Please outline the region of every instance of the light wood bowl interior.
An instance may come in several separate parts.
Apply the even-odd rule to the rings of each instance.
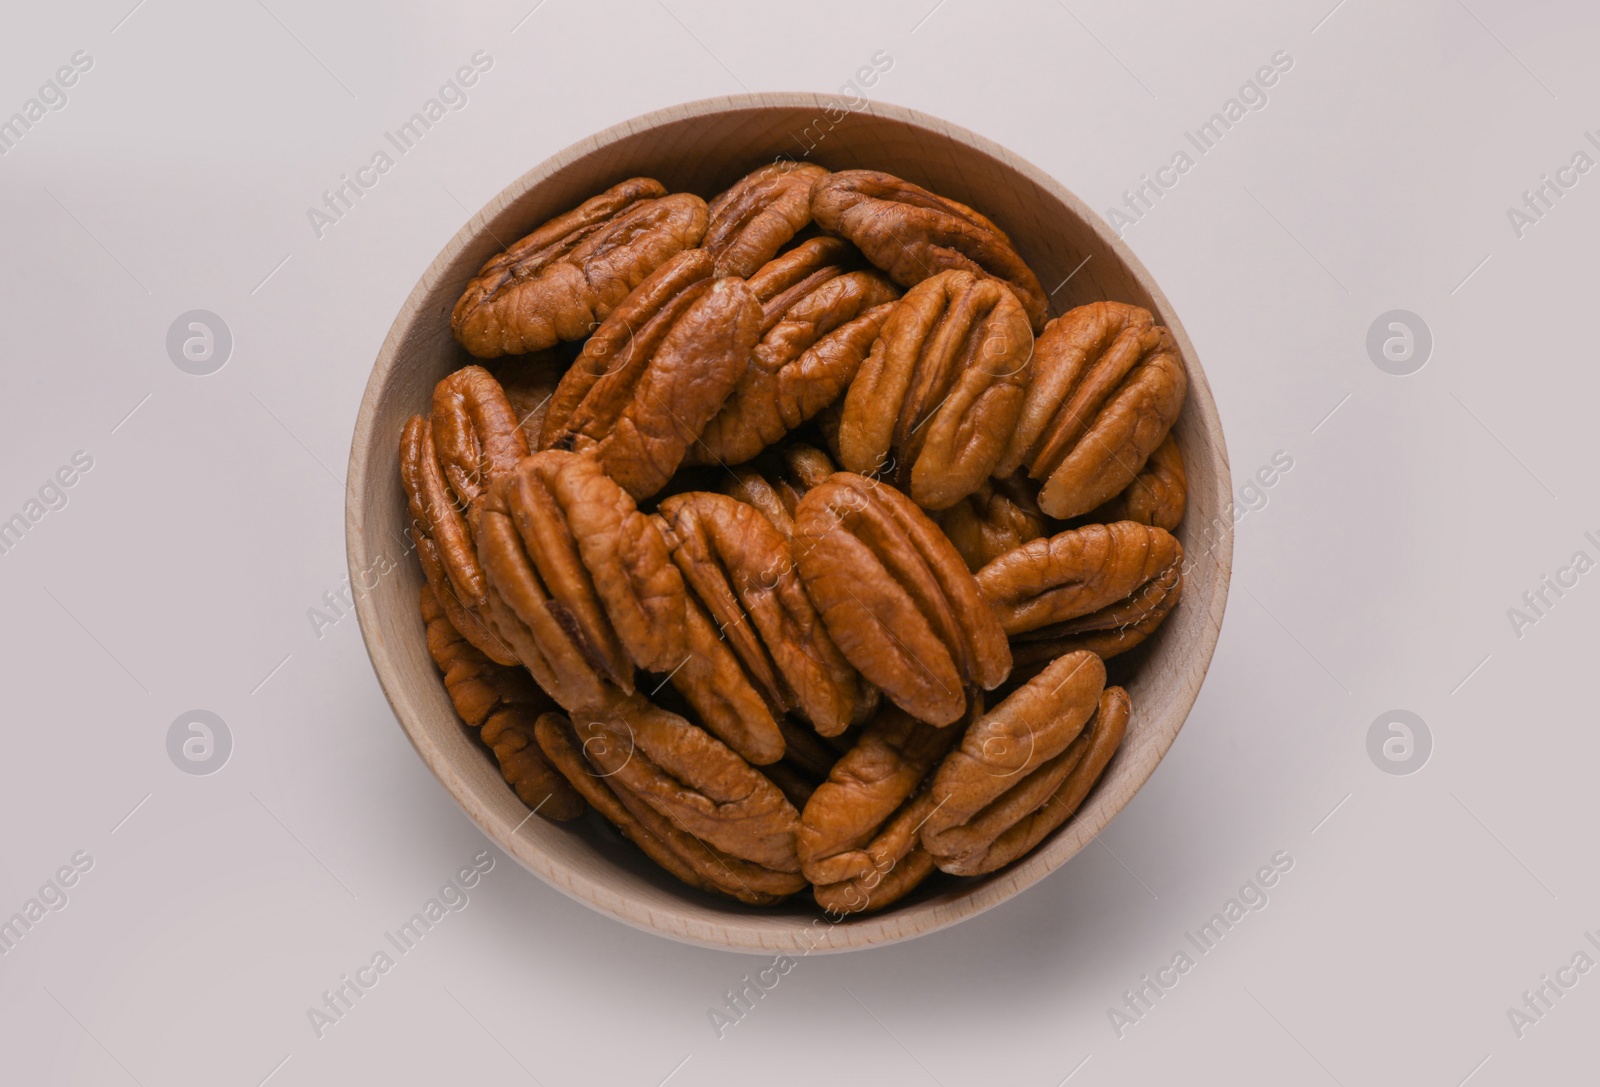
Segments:
[[[631,925],[691,943],[747,951],[840,951],[905,940],[972,917],[1036,883],[1087,845],[1145,782],[1174,740],[1197,695],[1216,644],[1228,589],[1232,544],[1231,481],[1218,414],[1199,359],[1169,303],[1134,256],[1084,203],[1031,165],[973,133],[911,110],[875,104],[849,114],[825,96],[784,94],[729,97],[675,107],[617,125],[554,156],[517,179],[468,222],[427,269],[395,320],[374,365],[358,415],[349,468],[347,550],[353,585],[384,556],[400,565],[356,601],[370,658],[396,717],[425,763],[474,822],[503,850],[559,890]],[[626,177],[644,175],[709,198],[750,169],[779,157],[807,158],[831,169],[872,168],[887,171],[979,209],[1006,230],[1052,296],[1052,315],[1094,300],[1116,300],[1144,305],[1172,330],[1189,370],[1190,392],[1176,432],[1189,475],[1188,509],[1179,533],[1187,554],[1183,600],[1146,647],[1130,692],[1135,712],[1122,747],[1078,815],[1023,860],[991,876],[969,880],[938,879],[883,913],[830,924],[805,895],[775,909],[758,910],[689,890],[660,871],[595,817],[561,827],[532,817],[503,781],[493,760],[457,718],[427,651],[417,603],[422,578],[405,537],[407,520],[398,467],[398,438],[409,415],[426,411],[435,381],[472,360],[452,339],[448,317],[465,284],[487,258],[540,223]]]

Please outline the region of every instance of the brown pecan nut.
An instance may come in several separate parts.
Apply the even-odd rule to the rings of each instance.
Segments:
[[[685,654],[685,592],[658,528],[590,456],[549,450],[524,458],[515,471],[493,483],[485,499],[477,549],[489,584],[489,614],[498,633],[557,702],[570,710],[602,701],[609,685],[631,691],[633,666],[665,672],[682,662]]]
[[[868,725],[853,748],[837,761],[802,811],[796,846],[804,874],[817,887],[848,883],[870,892],[880,884],[886,859],[898,866],[918,843],[916,833],[896,834],[895,817],[911,805],[925,776],[947,753],[961,730],[928,726],[893,706],[884,708]],[[843,895],[843,887],[828,892],[831,901]],[[872,896],[874,908],[889,904],[877,896]],[[902,894],[914,885],[896,884]]]
[[[1006,234],[995,224],[971,208],[889,174],[870,170],[837,171],[816,183],[812,191],[812,214],[818,225],[853,242],[869,260],[906,288],[950,268],[993,276],[1009,284],[1020,301],[1033,331],[1043,328],[1048,314],[1048,298],[1034,273],[1019,256]]]
[[[721,893],[752,905],[773,905],[804,886],[803,879],[789,873],[776,873],[716,850],[677,826],[624,789],[617,789],[609,776],[603,776],[584,756],[594,741],[579,741],[568,719],[549,712],[536,721],[535,734],[542,751],[576,791],[658,865],[684,883],[698,889]]]
[[[930,791],[936,806],[921,830],[922,843],[946,872],[981,867],[983,856],[1005,831],[1048,802],[1077,761],[1065,754],[1099,708],[1106,678],[1104,663],[1091,652],[1074,652],[1058,659],[967,728],[958,747],[947,756],[935,772]]]
[[[762,308],[741,279],[710,278],[711,258],[704,250],[690,250],[667,261],[630,295],[587,341],[579,357],[563,377],[546,411],[541,444],[544,448],[593,452],[610,475],[637,499],[651,495],[663,488],[682,462],[686,451],[722,406],[746,370],[750,351],[758,339]]]
[[[422,586],[420,602],[429,651],[444,677],[445,686],[459,715],[470,726],[481,729],[481,739],[493,750],[505,779],[522,801],[547,819],[565,822],[582,814],[586,804],[547,762],[532,741],[534,720],[553,706],[549,698],[534,684],[525,669],[497,665],[463,639],[427,585]]]
[[[506,644],[482,621],[486,590],[475,552],[476,523],[484,489],[495,479],[512,469],[528,449],[512,408],[499,383],[479,366],[468,366],[449,375],[434,387],[432,415],[411,417],[403,431],[400,450],[402,484],[407,495],[412,533],[427,582],[452,622],[468,641],[501,665],[518,663]]]
[[[698,245],[707,227],[707,207],[699,197],[686,193],[668,195],[658,181],[633,177],[549,221],[484,264],[454,307],[451,323],[457,341],[475,356],[488,358],[539,350],[587,336],[639,283],[671,256]]]
[[[1170,431],[1152,453],[1140,472],[1124,491],[1087,516],[1097,523],[1111,523],[1123,519],[1174,531],[1182,519],[1186,504],[1186,475],[1180,451]]]
[[[1048,643],[1049,648],[1036,651],[1058,655],[1070,648],[1094,648],[1105,658],[1130,649],[1155,629],[1177,601],[1181,591],[1182,546],[1175,537],[1161,528],[1125,521],[1104,525],[1090,525],[1033,541],[995,559],[976,574],[977,581],[1019,655],[1022,642]],[[1081,637],[1093,637],[1093,642],[1078,642]]]
[[[796,711],[825,736],[837,735],[858,719],[867,702],[860,677],[829,636],[800,581],[788,540],[756,509],[722,494],[694,491],[663,500],[659,511],[669,524],[673,556],[690,591],[701,602],[740,662],[770,703],[781,711]]]
[[[708,424],[688,459],[694,464],[737,464],[748,460],[829,405],[847,388],[872,347],[899,291],[875,271],[848,271],[834,265],[811,275],[765,302],[762,339],[753,349],[747,370],[717,416]]]
[[[669,674],[674,687],[694,709],[700,724],[749,762],[765,767],[784,757],[786,746],[778,721],[783,712],[756,687],[728,637],[691,590],[686,601],[686,659]],[[670,526],[658,516],[656,520],[671,549],[677,549]]]
[[[992,872],[1026,854],[1074,814],[1115,753],[1125,733],[1131,713],[1131,701],[1123,687],[1107,687],[1100,696],[1094,714],[1083,729],[1061,753],[1039,766],[964,827],[946,831],[939,843],[951,852],[935,857],[938,868],[953,875],[975,876]]]
[[[1034,342],[1027,318],[1012,291],[999,280],[955,269],[922,281],[895,305],[845,395],[837,436],[842,467],[863,474],[886,474],[925,509],[945,509],[979,488],[994,470],[1022,409]]]
[[[708,222],[702,244],[716,260],[716,275],[748,277],[775,256],[811,220],[810,193],[813,184],[828,172],[818,165],[783,160],[758,168],[711,201],[708,210]]]
[[[1035,345],[1032,376],[1019,420],[995,473],[1006,476],[1025,466],[1032,477],[1043,483],[1038,502],[1045,514],[1062,519],[1074,518],[1103,504],[1130,485],[1173,426],[1184,401],[1188,380],[1175,344],[1166,328],[1155,325],[1148,310],[1120,303],[1099,302],[1077,308],[1050,323]]]
[[[966,562],[970,570],[975,572],[994,559],[1045,534],[1047,521],[1034,503],[1032,490],[1017,476],[987,481],[974,493],[936,516],[936,521]]]
[[[779,789],[724,744],[680,716],[660,708],[636,694],[615,696],[595,707],[574,714],[572,724],[589,760],[620,790],[626,789],[678,828],[722,852],[778,873],[800,873],[794,844],[799,815]]]
[[[914,503],[885,483],[841,471],[807,492],[796,508],[794,548],[804,586],[832,638],[857,670],[906,712],[933,725],[948,725],[961,718],[967,706],[967,684],[992,689],[1004,680],[1012,664],[1002,628],[954,547]]]
[[[804,493],[832,475],[838,469],[826,452],[804,443],[792,442],[778,450],[774,450],[754,464],[730,469],[730,479],[723,484],[722,492],[760,511],[787,540],[793,537],[793,512]]]

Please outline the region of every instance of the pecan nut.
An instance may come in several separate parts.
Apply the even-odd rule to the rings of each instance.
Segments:
[[[1086,747],[1072,747],[1102,707],[1106,676],[1104,663],[1094,654],[1080,651],[1059,658],[966,729],[959,746],[937,767],[930,790],[936,807],[922,827],[921,840],[941,869],[961,875],[991,870],[992,853],[1015,849],[1016,837],[1002,842],[1003,835],[1048,804],[1083,758]],[[1112,697],[1106,723],[1127,717],[1117,707],[1127,705],[1125,692]],[[1025,838],[1032,828],[1028,823],[1018,834]]]
[[[777,873],[800,873],[795,847],[798,813],[779,789],[724,744],[680,716],[660,708],[637,695],[617,696],[573,716],[572,724],[590,762],[614,781],[614,788],[632,793],[661,816],[714,849]]]
[[[760,511],[786,539],[792,538],[794,529],[793,515],[800,499],[805,492],[825,480],[838,470],[826,452],[802,443],[792,443],[755,464],[730,469],[730,479],[723,484],[722,492]]]
[[[547,449],[592,451],[608,473],[637,499],[659,492],[678,468],[687,450],[722,406],[746,370],[750,351],[759,336],[761,306],[742,280],[730,277],[710,279],[712,261],[706,250],[690,250],[664,263],[596,330],[558,386],[545,415],[541,445]]]
[[[882,474],[893,456],[892,478],[923,508],[945,509],[979,488],[995,468],[1022,409],[1034,342],[1026,316],[1012,291],[998,280],[955,269],[921,281],[895,305],[845,394],[837,437],[842,467],[863,474]]]
[[[1035,504],[1032,491],[1023,479],[1014,476],[986,482],[976,492],[937,515],[935,519],[972,571],[976,572],[992,560],[1045,534],[1046,520]]]
[[[801,814],[796,846],[804,875],[817,887],[817,900],[826,908],[836,907],[863,891],[870,908],[881,908],[911,890],[921,879],[910,879],[915,872],[924,878],[933,869],[931,858],[908,862],[907,857],[920,847],[915,828],[930,812],[917,791],[930,770],[943,758],[961,732],[956,729],[930,727],[891,705],[880,712],[812,794]],[[916,809],[916,823],[906,823],[911,810]],[[851,912],[858,912],[866,903],[856,902]]]
[[[1062,519],[1074,518],[1103,504],[1130,485],[1173,426],[1184,401],[1188,380],[1175,344],[1166,328],[1155,325],[1148,310],[1120,303],[1099,302],[1077,308],[1051,322],[1035,344],[1032,377],[1018,422],[995,473],[1007,476],[1025,465],[1031,477],[1043,483],[1038,502],[1045,514]]]
[[[977,580],[1006,633],[1011,636],[1018,663],[1030,663],[1077,648],[1091,648],[1106,658],[1139,645],[1163,620],[1181,596],[1182,546],[1170,532],[1124,520],[1108,525],[1090,525],[1033,541],[994,560],[977,573]]]
[[[1186,504],[1186,475],[1181,454],[1171,432],[1151,454],[1143,468],[1125,490],[1089,515],[1097,523],[1111,523],[1123,519],[1174,531],[1182,519]]]
[[[552,768],[532,741],[534,720],[553,705],[522,668],[497,665],[463,639],[427,585],[421,588],[420,604],[429,652],[443,676],[446,688],[458,713],[469,726],[479,729],[481,738],[494,752],[504,778],[523,802],[551,821],[568,821],[581,815],[586,806],[561,775]]]
[[[782,160],[757,169],[711,201],[708,210],[708,222],[702,244],[715,258],[717,275],[748,277],[760,268],[811,221],[810,196],[812,185],[828,171],[814,164]]]
[[[673,556],[692,595],[701,602],[747,672],[770,703],[781,711],[797,711],[823,736],[837,735],[859,718],[866,701],[860,677],[829,636],[799,579],[788,540],[756,509],[719,493],[692,492],[665,499],[659,509],[669,525]]]
[[[633,177],[548,222],[486,262],[453,308],[451,323],[456,340],[473,355],[486,358],[546,349],[560,342],[582,339],[652,272],[671,256],[697,245],[705,233],[708,209],[699,197],[686,193],[668,195],[658,181]]]
[[[403,430],[400,451],[401,475],[411,517],[411,532],[427,582],[455,628],[472,644],[498,664],[514,665],[518,659],[484,621],[485,585],[475,551],[476,526],[484,489],[495,479],[512,470],[528,448],[511,406],[498,382],[479,366],[468,366],[451,374],[435,385],[430,416],[412,416]]]
[[[478,551],[490,588],[488,613],[496,629],[547,692],[564,708],[574,710],[604,700],[608,685],[631,691],[633,666],[666,672],[685,657],[685,596],[682,581],[657,527],[590,456],[549,450],[524,458],[515,471],[496,481],[487,493],[479,528]]]
[[[945,832],[940,844],[951,852],[934,856],[938,868],[952,875],[976,876],[992,872],[1026,854],[1075,813],[1119,747],[1131,715],[1131,699],[1122,687],[1108,687],[1101,693],[1093,715],[1082,730],[1060,754],[1045,762],[965,827]]]
[[[796,259],[812,255],[825,260],[833,246],[844,248],[836,239],[815,239],[777,260],[749,283],[763,303],[762,338],[752,351],[747,370],[717,416],[706,427],[689,457],[689,463],[729,465],[747,461],[828,406],[849,386],[890,312],[899,290],[874,271],[849,271],[841,264],[824,265],[784,286],[787,280],[806,270],[809,262]]]
[[[1012,663],[1002,628],[954,546],[913,502],[885,483],[841,471],[806,493],[795,510],[795,552],[804,585],[833,639],[856,669],[906,712],[933,725],[948,725],[959,719],[967,707],[967,684],[992,689],[1004,680]]]
[[[557,713],[546,713],[535,723],[535,736],[546,757],[584,799],[664,870],[689,886],[726,895],[751,905],[772,905],[803,887],[803,879],[788,873],[776,873],[714,849],[615,784],[609,775],[602,775],[584,755],[592,744],[578,739],[570,722]]]
[[[1033,331],[1043,328],[1048,314],[1048,298],[1035,275],[1016,251],[1007,235],[994,223],[971,208],[889,174],[870,170],[837,171],[816,183],[812,191],[812,214],[819,227],[852,241],[873,264],[882,269],[897,283],[908,288],[949,268],[990,275],[1009,284],[1021,302]]]

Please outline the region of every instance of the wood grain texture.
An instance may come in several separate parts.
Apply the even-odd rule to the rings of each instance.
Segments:
[[[835,952],[910,939],[976,915],[1039,881],[1089,843],[1144,783],[1173,742],[1200,689],[1218,637],[1227,596],[1232,552],[1231,480],[1218,413],[1198,358],[1173,309],[1138,260],[1086,205],[1036,168],[972,132],[908,109],[874,103],[829,125],[833,99],[807,94],[761,94],[712,99],[674,107],[621,124],[570,147],[517,179],[468,222],[428,268],[397,316],[374,365],[358,415],[349,465],[346,536],[352,582],[386,555],[399,566],[355,602],[368,653],[395,715],[422,759],[473,821],[506,852],[552,886],[628,924],[688,942],[735,950]],[[421,576],[406,537],[406,506],[398,474],[398,439],[406,417],[427,408],[434,383],[471,360],[450,337],[449,316],[456,298],[484,260],[540,223],[621,179],[642,174],[709,198],[752,168],[779,157],[804,158],[832,169],[875,167],[980,209],[1008,232],[1051,296],[1051,315],[1094,300],[1117,300],[1147,306],[1172,331],[1189,371],[1189,395],[1175,432],[1189,473],[1188,510],[1178,533],[1189,558],[1183,602],[1140,653],[1141,668],[1129,687],[1135,709],[1126,740],[1077,817],[1020,862],[992,876],[968,881],[934,880],[885,914],[830,924],[802,897],[773,911],[746,908],[682,888],[601,825],[558,826],[533,818],[458,721],[428,654],[416,605]]]

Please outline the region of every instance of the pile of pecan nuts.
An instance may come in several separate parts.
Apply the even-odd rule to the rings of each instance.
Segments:
[[[1170,334],[1139,306],[1100,301],[1049,319],[1047,295],[1004,231],[976,210],[884,173],[781,161],[754,171],[711,200],[630,178],[547,222],[484,264],[453,309],[454,338],[477,359],[437,383],[429,414],[411,417],[401,439],[401,470],[425,585],[421,603],[429,647],[459,714],[493,752],[509,785],[541,817],[566,822],[592,808],[679,881],[756,906],[809,890],[824,911],[844,915],[888,906],[936,872],[981,876],[1022,857],[1075,813],[1115,753],[1133,712],[1127,691],[1109,683],[1105,661],[1135,647],[1163,622],[1180,597],[1185,474],[1171,431],[1187,392],[1184,365]]]

